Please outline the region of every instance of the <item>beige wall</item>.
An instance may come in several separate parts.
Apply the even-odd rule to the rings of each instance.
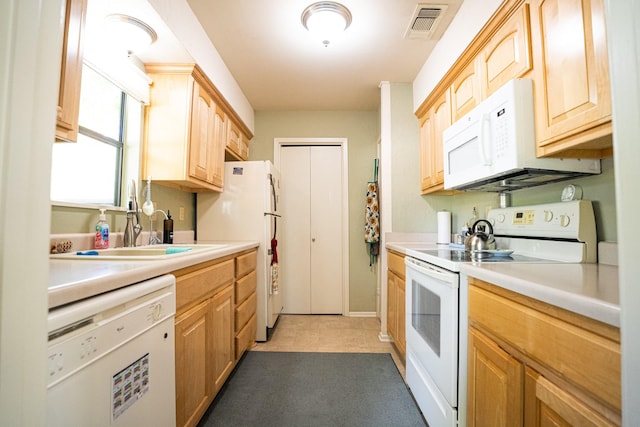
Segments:
[[[369,266],[368,246],[363,242],[364,228],[364,210],[366,185],[373,177],[373,160],[377,154],[377,142],[379,131],[379,113],[375,111],[299,111],[295,112],[255,112],[255,135],[250,145],[250,160],[273,160],[273,138],[298,137],[304,138],[319,137],[339,137],[348,139],[349,173],[349,234],[350,284],[349,295],[351,312],[376,312],[376,283],[377,277],[374,269]]]

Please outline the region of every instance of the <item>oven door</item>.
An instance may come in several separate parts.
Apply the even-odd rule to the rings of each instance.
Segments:
[[[407,353],[411,352],[411,359],[415,358],[415,369],[431,379],[451,407],[457,407],[458,385],[458,326],[459,275],[407,256],[405,260],[406,270],[406,339]]]

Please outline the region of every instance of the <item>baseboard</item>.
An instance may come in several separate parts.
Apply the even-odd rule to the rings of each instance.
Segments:
[[[377,316],[376,312],[349,312],[348,316],[351,317],[375,317]]]
[[[379,340],[382,342],[394,342],[393,338],[387,333],[380,332],[378,336]]]

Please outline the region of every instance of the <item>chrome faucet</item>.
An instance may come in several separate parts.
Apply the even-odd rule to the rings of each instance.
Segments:
[[[136,188],[135,181],[132,179],[129,189],[129,198],[127,214],[126,213],[127,221],[124,232],[124,247],[136,247],[136,240],[142,230],[140,222],[139,212],[136,194]],[[135,216],[136,224],[132,224]]]

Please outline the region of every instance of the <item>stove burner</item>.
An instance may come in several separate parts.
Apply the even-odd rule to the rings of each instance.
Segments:
[[[476,262],[480,263],[489,262],[506,262],[539,263],[552,262],[552,261],[539,258],[531,257],[514,253],[508,256],[496,256],[489,254],[491,256],[480,258],[472,257],[470,252],[460,250],[445,248],[440,249],[418,250],[418,252],[444,259],[449,261],[460,262]]]

